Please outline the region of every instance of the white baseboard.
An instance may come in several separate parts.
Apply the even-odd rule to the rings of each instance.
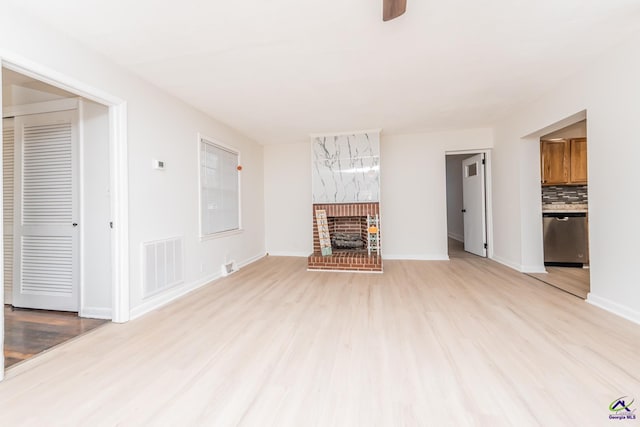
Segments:
[[[161,307],[189,293],[194,290],[199,288],[221,277],[221,273],[219,272],[205,277],[193,282],[176,286],[166,291],[149,298],[139,305],[130,310],[130,321],[138,318],[151,311]]]
[[[464,242],[464,236],[456,233],[450,232],[448,232],[448,237],[455,240],[460,242]]]
[[[522,273],[547,273],[544,265],[522,265],[500,257],[494,254],[490,259]]]
[[[540,266],[533,265],[529,266],[524,265],[526,266],[521,266],[520,272],[525,273],[547,273],[546,269],[545,269],[544,265]]]
[[[515,270],[521,272],[521,265],[505,259],[495,255],[490,259]]]
[[[602,297],[597,296],[590,292],[587,297],[586,301],[591,304],[635,323],[640,325],[640,312],[634,310],[626,306],[622,305],[618,303]]]
[[[219,272],[204,277],[190,283],[177,286],[148,299],[141,304],[130,310],[130,320],[133,320],[144,315],[151,311],[161,307],[185,295],[218,279],[221,278],[221,273]],[[264,257],[266,254],[259,254],[237,264],[239,269],[252,263]]]
[[[80,310],[78,316],[85,318],[103,319],[112,320],[112,311],[110,308],[92,307],[85,307]]]
[[[410,260],[433,261],[448,261],[450,257],[446,254],[385,254],[382,255],[383,260]]]
[[[262,253],[255,256],[251,257],[246,260],[239,263],[237,265],[238,268],[242,268],[265,257],[268,254],[264,253]]]
[[[306,258],[311,255],[313,251],[305,252],[296,252],[280,251],[276,251],[274,252],[268,252],[266,253],[270,256],[292,257],[302,257]]]

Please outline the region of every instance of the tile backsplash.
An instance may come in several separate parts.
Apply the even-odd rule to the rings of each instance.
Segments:
[[[564,186],[561,185],[557,186],[542,186],[542,205],[557,204],[588,204],[588,185],[574,186]]]

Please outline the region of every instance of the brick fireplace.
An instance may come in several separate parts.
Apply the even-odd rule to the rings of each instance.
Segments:
[[[370,253],[367,249],[367,215],[373,216],[379,215],[379,203],[374,203],[314,204],[312,212],[313,218],[313,242],[314,252],[308,258],[308,270],[326,270],[376,272],[382,272],[382,259],[378,250]],[[351,248],[336,247],[332,243],[332,255],[322,256],[318,231],[315,214],[318,209],[326,210],[328,228],[330,236],[349,235],[355,239],[358,235],[363,244],[359,247]]]

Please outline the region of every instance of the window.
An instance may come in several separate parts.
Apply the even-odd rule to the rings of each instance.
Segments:
[[[475,162],[467,166],[467,175],[465,176],[469,177],[476,176],[477,174],[477,162]]]
[[[216,142],[209,138],[199,136],[200,152],[200,227],[201,237],[212,236],[221,233],[240,230],[240,188],[238,168],[239,162],[239,152]]]

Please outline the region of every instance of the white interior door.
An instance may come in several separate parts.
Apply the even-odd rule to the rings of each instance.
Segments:
[[[57,112],[15,117],[15,158],[14,217],[14,268],[13,305],[19,307],[69,311],[79,311],[79,241],[78,218],[79,211],[78,164],[78,141],[77,110]]]
[[[485,197],[485,175],[484,154],[478,154],[463,160],[462,164],[463,184],[463,209],[464,231],[464,250],[480,256],[486,257],[487,253],[486,245],[486,220]]]

